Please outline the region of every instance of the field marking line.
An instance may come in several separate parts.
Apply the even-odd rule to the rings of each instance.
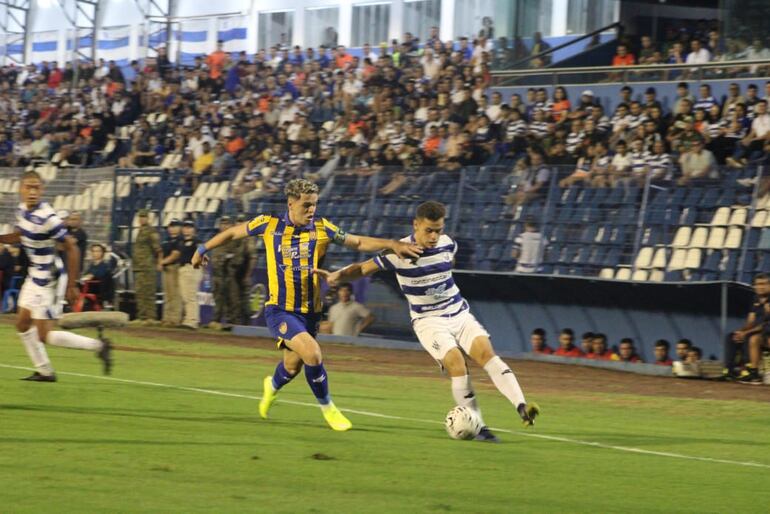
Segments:
[[[492,430],[522,437],[527,437],[623,452],[696,461],[769,469],[770,465],[763,463],[694,456],[670,452],[650,450],[575,439],[564,437],[517,431],[502,428],[490,427]],[[109,376],[85,374],[73,372],[60,372],[56,374],[130,384],[220,396],[254,400],[261,400],[260,396],[249,395],[215,390],[146,381],[118,378]],[[354,409],[340,408],[341,411],[353,414],[384,419],[413,422],[427,424],[444,424],[440,421],[399,416]],[[320,408],[319,404],[292,400],[276,399],[276,402],[298,406]],[[0,362],[0,368],[34,371],[34,368],[4,364]]]

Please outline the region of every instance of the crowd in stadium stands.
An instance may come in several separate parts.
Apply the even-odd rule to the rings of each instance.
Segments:
[[[354,57],[344,48],[271,48],[250,59],[243,53],[233,59],[221,48],[184,69],[172,66],[162,48],[157,59],[122,70],[112,62],[83,63],[76,74],[69,62],[62,70],[55,63],[0,69],[0,118],[6,130],[0,133],[0,165],[23,165],[35,160],[52,160],[61,166],[117,164],[126,167],[159,167],[189,170],[186,181],[193,186],[201,180],[234,179],[234,193],[245,202],[280,191],[282,184],[296,175],[320,181],[335,173],[359,184],[381,169],[388,175],[380,192],[384,195],[403,194],[423,188],[432,175],[417,168],[450,175],[462,166],[498,162],[502,157],[517,160],[509,181],[516,189],[507,201],[515,206],[537,197],[551,177],[551,165],[574,166],[574,172],[560,181],[564,187],[581,182],[599,187],[625,182],[643,182],[648,173],[653,181],[686,184],[718,176],[717,163],[738,167],[767,158],[770,129],[766,100],[770,84],[742,89],[734,83],[727,98],[714,98],[707,83],[692,92],[687,82],[680,82],[672,111],[664,110],[653,87],[635,93],[630,86],[619,87],[620,101],[614,112],[606,112],[588,88],[578,99],[569,99],[564,88],[531,88],[523,98],[518,93],[507,98],[490,89],[490,63],[511,48],[495,49],[483,35],[472,43],[462,38],[457,46],[439,41],[435,30],[423,45],[407,35],[402,41],[375,50],[366,44],[362,58]],[[712,30],[702,49],[693,38],[691,55],[716,53],[722,38]],[[641,38],[640,60],[647,63],[659,50],[645,37]],[[619,63],[634,63],[636,58],[619,44]],[[537,34],[530,54],[548,48]]]
[[[530,335],[530,349],[532,353],[546,355],[596,360],[636,363],[644,363],[643,359],[639,356],[633,339],[627,337],[620,340],[617,346],[610,347],[606,335],[602,333],[587,332],[582,334],[580,343],[576,345],[574,331],[569,328],[564,328],[559,334],[557,347],[548,346],[546,330],[540,328],[535,328]],[[671,366],[675,360],[690,364],[695,364],[703,358],[702,350],[687,339],[680,339],[675,346],[675,359],[671,360],[670,353],[671,346],[668,340],[660,339],[654,343],[654,365]]]

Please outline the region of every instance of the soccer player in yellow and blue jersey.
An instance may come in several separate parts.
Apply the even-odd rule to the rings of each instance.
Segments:
[[[283,216],[262,215],[220,233],[199,247],[191,263],[196,267],[204,263],[206,253],[230,240],[253,236],[263,238],[267,259],[269,296],[265,308],[265,316],[270,333],[278,339],[278,345],[284,352],[282,361],[278,364],[273,375],[264,378],[264,390],[259,407],[260,415],[265,419],[278,391],[295,377],[304,365],[307,382],[320,405],[325,419],[332,429],[342,431],[350,429],[352,424],[334,405],[329,394],[327,374],[323,364],[321,350],[316,338],[321,309],[320,280],[313,270],[321,266],[329,244],[340,244],[360,252],[376,252],[388,250],[404,258],[418,258],[423,250],[411,243],[347,234],[325,218],[315,217],[318,198],[318,186],[302,178],[289,181],[285,189],[288,210]]]

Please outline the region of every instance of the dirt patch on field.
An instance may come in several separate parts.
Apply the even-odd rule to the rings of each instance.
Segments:
[[[650,376],[578,366],[514,360],[507,359],[516,373],[525,390],[535,393],[596,392],[705,399],[763,401],[770,401],[770,387],[697,380],[689,380]],[[443,379],[435,362],[425,352],[416,351],[370,348],[341,344],[323,344],[324,356],[330,368],[348,371],[369,372],[401,376],[423,377]],[[181,342],[203,342],[221,345],[266,349],[275,349],[275,342],[271,339],[238,337],[230,334],[201,331],[193,333],[180,330],[142,328],[125,330],[134,337],[151,338],[162,337]],[[190,353],[160,352],[169,355],[201,358],[244,359],[244,357],[201,355]],[[493,387],[484,371],[475,366],[472,370],[475,383]],[[255,356],[254,361],[275,361]]]

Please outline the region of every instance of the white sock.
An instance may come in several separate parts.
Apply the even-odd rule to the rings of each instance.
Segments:
[[[23,343],[25,349],[37,372],[43,375],[50,376],[54,372],[47,354],[45,347],[38,337],[38,333],[37,328],[33,326],[28,331],[18,334]]]
[[[46,342],[51,345],[77,349],[89,350],[96,351],[102,349],[102,342],[98,340],[79,335],[71,332],[61,331],[50,331],[47,336]]]
[[[470,377],[467,373],[466,375],[457,377],[451,377],[451,382],[452,392],[456,405],[469,407],[471,409],[476,413],[481,421],[482,426],[486,426],[481,415],[481,412],[477,404],[476,397],[471,385]]]
[[[517,409],[519,405],[527,403],[523,393],[514,373],[510,368],[499,356],[495,356],[487,362],[484,368],[497,388],[513,405]]]

